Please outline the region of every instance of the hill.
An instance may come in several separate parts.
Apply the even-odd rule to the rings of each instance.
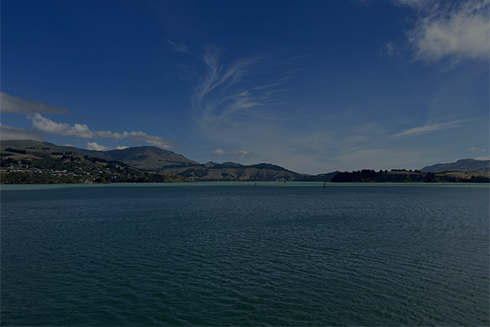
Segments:
[[[1,151],[9,148],[12,149],[22,150],[28,153],[47,153],[58,152],[63,153],[67,152],[63,147],[47,142],[42,142],[31,140],[9,140],[5,141],[1,141]]]
[[[195,181],[312,181],[329,182],[337,172],[327,174],[315,175],[317,176],[296,173],[279,166],[265,163],[250,165],[243,165],[229,162],[222,164],[209,162],[203,165],[197,165],[185,167],[170,167],[161,171],[168,174],[172,174],[188,178]]]
[[[60,147],[46,142],[28,141],[2,141],[0,156],[0,183],[5,184],[47,184],[70,183],[109,183],[116,182],[120,183],[131,182],[188,182],[189,180],[180,176],[176,176],[162,173],[143,171],[120,162],[107,160],[78,154],[71,151],[65,151],[64,147]]]
[[[30,154],[75,154],[79,156],[86,156],[108,161],[116,161],[142,170],[159,172],[169,175],[174,175],[196,181],[310,181],[329,182],[337,172],[317,175],[300,174],[276,165],[263,163],[252,165],[243,165],[231,162],[221,164],[210,162],[202,164],[170,151],[151,146],[132,147],[120,150],[99,151],[80,149],[75,147],[59,146],[50,143],[25,140],[20,141],[2,141],[2,149],[10,148]]]
[[[87,155],[107,160],[119,161],[139,169],[158,171],[162,171],[165,167],[197,165],[200,164],[181,155],[168,150],[164,150],[153,146],[142,146],[140,147],[134,147],[118,150],[98,151],[81,149],[74,147],[63,147],[65,150],[74,152],[81,155]]]
[[[367,183],[379,183],[383,182],[398,183],[418,183],[422,182],[429,183],[490,183],[490,174],[487,172],[465,172],[447,171],[434,173],[434,172],[409,171],[405,170],[382,171],[377,172],[373,170],[359,170],[361,171],[347,172],[337,173],[332,180],[332,182],[344,182]]]
[[[452,163],[436,164],[425,167],[419,170],[422,172],[431,172],[454,171],[463,171],[486,172],[490,172],[490,160],[462,159]]]

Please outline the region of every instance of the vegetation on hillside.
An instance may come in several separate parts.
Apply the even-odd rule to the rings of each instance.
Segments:
[[[455,162],[449,163],[440,164],[436,164],[429,166],[427,166],[421,169],[422,172],[432,172],[455,171],[461,171],[484,172],[490,172],[490,160],[461,159]]]
[[[187,182],[188,180],[180,176],[176,176],[162,173],[143,171],[119,162],[109,161],[102,159],[68,153],[56,152],[49,153],[45,152],[29,152],[10,148],[2,151],[0,158],[0,183],[5,184],[49,184],[72,183],[145,183],[180,182]]]
[[[133,167],[144,170],[161,171],[166,167],[175,166],[181,166],[198,165],[200,164],[180,154],[177,154],[171,151],[162,149],[152,146],[139,146],[123,149],[103,151],[87,150],[73,147],[61,147],[66,151],[71,151],[77,154],[100,158],[109,161],[115,161],[122,162]]]
[[[59,146],[50,143],[27,140],[16,140],[12,141],[2,141],[0,156],[2,163],[1,173],[2,183],[91,183],[118,182],[161,182],[184,181],[299,181],[338,182],[435,182],[489,183],[489,161],[482,161],[467,159],[448,164],[440,164],[426,167],[420,170],[396,170],[386,171],[363,170],[351,172],[334,172],[316,175],[299,174],[276,165],[263,163],[250,165],[246,165],[230,162],[220,164],[212,162],[201,164],[173,152],[150,146],[133,147],[121,150],[98,151],[81,149],[73,147]],[[440,171],[440,168],[457,167],[456,171]],[[429,167],[434,167],[432,171],[423,171]]]
[[[177,175],[188,178],[195,181],[312,181],[329,182],[336,173],[324,174],[315,176],[303,174],[299,174],[276,165],[268,164],[243,165],[234,163],[221,164],[209,163],[204,165],[200,165],[177,167],[169,167],[163,170],[163,172]]]
[[[486,172],[458,172],[450,171],[434,173],[435,172],[428,172],[400,170],[383,171],[381,170],[377,172],[373,170],[359,170],[361,171],[347,172],[342,172],[337,174],[333,177],[332,182],[355,182],[359,183],[368,182],[392,182],[409,183],[413,182],[438,183],[490,183],[490,174]]]

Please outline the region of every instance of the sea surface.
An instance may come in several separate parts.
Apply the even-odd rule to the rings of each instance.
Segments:
[[[308,325],[393,326],[402,325],[489,326],[489,185],[447,184],[338,184],[308,183],[245,183],[194,183],[190,184],[146,184],[1,186],[1,326],[124,326],[304,326]]]

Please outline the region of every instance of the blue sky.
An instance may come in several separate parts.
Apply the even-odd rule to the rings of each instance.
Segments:
[[[150,145],[170,150],[202,163],[231,161],[249,164],[262,162],[273,163],[298,172],[314,174],[342,170],[407,168],[418,169],[430,164],[449,162],[459,159],[488,157],[489,147],[489,0],[448,1],[436,0],[264,1],[90,1],[44,1],[4,0],[1,9],[2,38],[1,47],[1,139],[33,139],[97,150]]]

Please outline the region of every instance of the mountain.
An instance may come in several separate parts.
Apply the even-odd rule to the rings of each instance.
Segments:
[[[67,152],[63,147],[47,142],[42,142],[31,140],[11,140],[3,141],[3,139],[0,143],[1,145],[1,149],[4,150],[7,148],[11,148],[19,150],[23,150],[30,153],[41,153],[62,152]]]
[[[436,164],[425,167],[419,170],[422,172],[431,172],[454,171],[463,171],[486,172],[490,172],[490,160],[462,159],[452,163]]]
[[[171,151],[162,149],[152,146],[141,146],[139,147],[132,147],[124,149],[116,150],[100,151],[80,149],[75,147],[61,147],[66,150],[74,152],[81,155],[86,155],[107,160],[122,162],[136,168],[145,170],[162,171],[165,167],[199,165],[198,162],[191,160],[180,154],[177,154]]]
[[[143,171],[120,162],[107,160],[78,154],[73,151],[66,151],[61,147],[46,142],[28,141],[11,141],[2,142],[0,154],[0,183],[5,184],[52,184],[85,183],[138,183],[187,182],[191,181],[183,177],[151,171]]]
[[[196,181],[312,181],[329,182],[337,172],[327,174],[315,175],[317,176],[296,173],[279,166],[265,163],[250,165],[243,165],[229,162],[222,164],[210,162],[203,165],[198,165],[183,167],[169,167],[161,171],[167,174],[171,174],[184,177]]]
[[[252,165],[244,165],[232,162],[225,162],[221,164],[213,162],[209,162],[203,165],[184,156],[170,151],[150,146],[144,146],[140,147],[134,147],[121,150],[98,151],[86,150],[70,147],[66,147],[66,149],[82,155],[87,155],[108,160],[112,160],[119,161],[139,169],[156,171],[184,177],[197,181],[274,181],[281,180],[291,181],[295,180],[324,181],[330,181],[331,176],[323,175],[319,179],[312,176],[303,174],[299,174],[279,166],[265,163]]]
[[[175,175],[196,181],[312,181],[329,182],[337,172],[317,175],[300,174],[276,165],[263,163],[251,165],[244,165],[232,162],[226,162],[221,164],[213,162],[202,164],[170,151],[151,146],[132,147],[120,150],[99,151],[80,149],[75,147],[59,146],[50,143],[25,140],[20,141],[1,141],[2,151],[8,148],[18,151],[24,151],[31,154],[48,153],[64,154],[65,153],[97,158],[108,161],[117,161],[136,168],[149,171],[155,171],[169,175]]]

